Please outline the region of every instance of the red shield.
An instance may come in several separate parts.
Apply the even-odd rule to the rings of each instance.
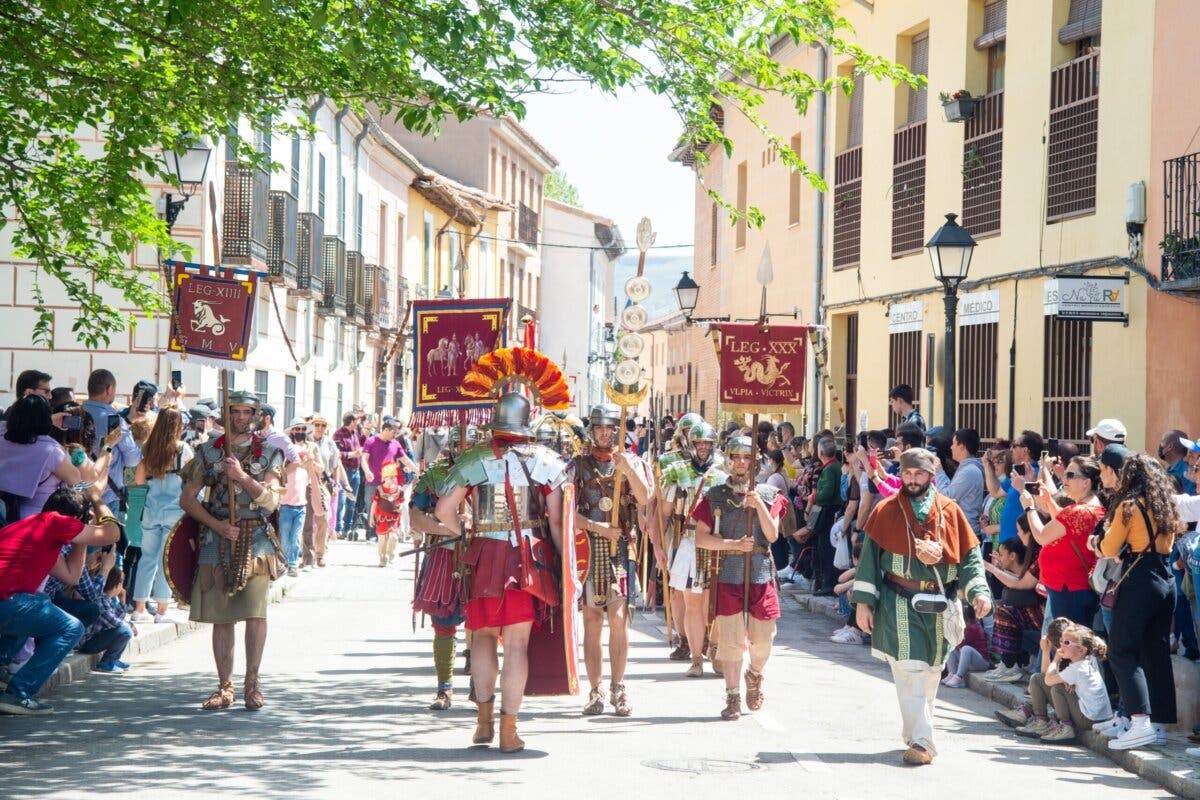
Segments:
[[[199,551],[199,525],[195,520],[185,514],[170,532],[164,546],[162,569],[176,602],[190,605],[193,585],[198,565]]]

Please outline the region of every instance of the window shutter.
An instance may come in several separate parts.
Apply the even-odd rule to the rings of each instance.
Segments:
[[[912,53],[910,71],[915,75],[928,75],[928,33],[912,38]],[[907,122],[912,124],[926,119],[927,87],[923,87],[918,90],[910,90],[910,98]]]
[[[864,77],[860,75],[855,77],[853,90],[850,99],[849,120],[847,140],[847,149],[862,145],[864,89]]]
[[[1006,39],[1006,24],[1007,0],[994,0],[984,7],[984,25],[982,34],[974,40],[974,49],[979,50],[986,50]]]
[[[1058,41],[1064,46],[1080,40],[1101,34],[1102,0],[1071,0],[1068,23],[1059,30]]]

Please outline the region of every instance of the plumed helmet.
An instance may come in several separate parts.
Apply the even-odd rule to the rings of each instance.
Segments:
[[[589,421],[591,426],[604,425],[618,426],[620,423],[620,410],[615,404],[607,403],[603,403],[592,406],[589,413]]]
[[[704,442],[715,443],[718,438],[717,432],[713,426],[702,420],[692,426],[688,436],[691,443]]]
[[[530,422],[531,408],[529,400],[521,394],[513,392],[509,392],[500,396],[493,409],[493,421],[486,427],[495,433],[503,433],[521,436],[531,436]]]
[[[730,456],[735,455],[753,455],[753,442],[749,436],[733,436],[728,439],[725,448],[725,453]]]

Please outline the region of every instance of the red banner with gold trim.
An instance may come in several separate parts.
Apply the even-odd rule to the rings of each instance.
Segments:
[[[507,318],[511,301],[506,299],[455,300],[414,300],[412,308],[414,351],[413,384],[414,390],[412,424],[420,426],[483,424],[489,421],[494,400],[488,398],[469,397],[462,393],[461,380],[480,357],[506,345]]]
[[[802,407],[806,369],[806,341],[810,326],[794,325],[769,325],[765,330],[757,323],[725,323],[719,325],[717,343],[720,379],[720,405],[722,411],[753,413],[790,413]]]
[[[252,345],[254,315],[257,297],[257,272],[251,271],[166,260],[165,264],[172,267],[173,310],[168,355],[209,366],[230,369],[242,369]]]

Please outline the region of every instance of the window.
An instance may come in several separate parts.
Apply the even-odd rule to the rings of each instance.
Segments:
[[[1098,150],[1099,51],[1097,51],[1052,69],[1051,80],[1046,218],[1047,222],[1094,212],[1096,199],[1096,169]]]
[[[255,394],[260,403],[268,403],[269,379],[269,372],[262,370],[255,370]]]
[[[998,322],[961,326],[958,331],[957,402],[956,425],[961,428],[971,428],[977,431],[982,441],[992,443],[996,438],[997,412],[997,363],[999,327]]]
[[[975,236],[999,233],[1001,228],[1001,214],[1004,92],[1000,90],[981,98],[977,104],[975,114],[965,122],[962,172],[963,182],[962,224]]]
[[[321,411],[322,391],[323,389],[321,380],[315,379],[313,387],[313,409],[314,413],[320,413]]]
[[[433,233],[433,215],[427,212],[424,216],[423,237],[423,282],[428,293],[432,294],[432,286],[434,278],[433,271],[434,252]]]
[[[926,123],[922,120],[906,126],[895,132],[893,147],[892,220],[892,257],[895,258],[921,251],[925,240],[925,219]]]
[[[382,410],[388,407],[389,384],[387,378],[387,363],[385,360],[385,355],[381,347],[377,357],[375,367],[375,407]]]
[[[927,76],[928,70],[929,41],[927,32],[913,36],[911,44],[911,54],[909,70],[915,75]],[[919,89],[908,88],[908,101],[907,120],[908,124],[924,121],[927,117],[927,86],[923,86]]]
[[[922,332],[919,330],[899,333],[890,333],[889,338],[889,373],[888,390],[900,384],[907,384],[914,389],[914,405],[919,408],[922,384],[921,358],[922,340]],[[900,416],[889,412],[889,427],[896,429],[900,423]]]
[[[845,398],[846,420],[845,425],[848,440],[853,438],[857,433],[857,384],[858,362],[858,313],[846,315],[846,377]]]
[[[838,154],[835,158],[833,241],[832,263],[834,270],[859,265],[861,248],[861,214],[862,206],[861,189],[863,148],[861,144]]]
[[[789,225],[799,224],[801,213],[801,189],[803,177],[799,171],[789,170]],[[800,135],[791,136],[790,147],[798,156],[801,149],[801,139]]]
[[[337,417],[339,424],[344,414],[344,403],[343,394],[344,386],[340,381],[337,385],[336,399]]]
[[[719,207],[718,204],[714,201],[711,205],[711,234],[710,251],[711,255],[710,262],[710,266],[716,267],[718,260]]]
[[[849,100],[846,148],[858,147],[862,145],[863,115],[864,111],[864,98],[865,88],[863,75],[856,75],[853,84],[853,90]]]
[[[314,355],[320,357],[324,357],[325,333],[325,321],[323,316],[317,316],[314,320],[315,329],[314,336]]]
[[[322,154],[318,154],[318,206],[317,213],[324,221],[326,208],[326,157]]]
[[[300,167],[301,139],[299,133],[295,133],[292,138],[291,147],[290,184],[290,190],[293,196],[299,198],[300,190],[301,166]]]
[[[341,176],[338,183],[337,210],[336,212],[338,216],[336,230],[338,236],[345,239],[345,223],[347,208],[347,188],[345,176]]]
[[[1004,89],[1006,43],[1003,40],[988,49],[988,82],[987,87],[989,93]]]
[[[1004,89],[1004,76],[1007,0],[988,0],[984,7],[984,17],[983,32],[975,39],[974,48],[978,51],[986,51],[988,63],[987,78],[987,89],[989,93]]]
[[[285,375],[285,381],[284,404],[284,424],[290,425],[291,421],[296,417],[296,376],[292,375]]]
[[[736,207],[739,212],[739,217],[736,224],[735,233],[735,249],[741,249],[746,246],[747,236],[747,222],[745,218],[745,213],[747,209],[748,196],[748,171],[747,162],[742,161],[737,168]]]
[[[364,209],[364,196],[359,192],[356,197],[355,216],[355,250],[362,252],[363,247]]]
[[[1091,409],[1092,321],[1061,319],[1054,316],[1046,316],[1044,323],[1044,391],[1042,432],[1044,437],[1071,441],[1086,449],[1089,445],[1085,433],[1091,422]]]

